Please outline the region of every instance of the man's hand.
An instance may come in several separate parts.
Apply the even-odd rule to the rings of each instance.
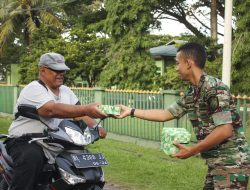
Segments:
[[[173,157],[178,157],[176,158],[184,159],[188,158],[194,155],[194,154],[191,147],[188,147],[181,144],[175,143],[174,144],[178,149],[179,147],[179,152],[173,155]]]
[[[105,129],[106,128],[100,127],[98,129],[100,138],[102,139],[106,137],[107,133]]]
[[[101,104],[95,103],[91,103],[93,104],[89,104],[83,105],[84,109],[86,109],[86,110],[85,114],[90,117],[93,118],[98,118],[103,119],[107,117],[107,115],[105,113],[101,112],[99,108],[97,107]]]

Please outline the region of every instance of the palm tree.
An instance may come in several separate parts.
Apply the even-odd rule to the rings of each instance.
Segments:
[[[15,40],[16,35],[21,33],[23,36],[24,42],[28,47],[31,43],[32,32],[40,27],[41,24],[50,25],[56,28],[61,29],[64,27],[59,17],[63,14],[54,13],[51,8],[52,3],[56,3],[55,1],[51,3],[51,0],[2,0],[0,3],[0,55],[7,42]],[[54,8],[58,8],[58,6],[54,6]],[[61,1],[57,1],[58,3]]]

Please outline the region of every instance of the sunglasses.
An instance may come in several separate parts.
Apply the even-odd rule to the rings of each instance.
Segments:
[[[48,69],[58,74],[66,74],[66,70],[55,70],[48,67],[45,67]]]

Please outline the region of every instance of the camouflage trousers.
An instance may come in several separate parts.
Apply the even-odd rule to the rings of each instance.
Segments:
[[[206,178],[205,184],[203,189],[206,190],[247,190],[249,176],[250,174],[250,167],[247,165],[243,166],[222,166],[208,167],[208,172]]]

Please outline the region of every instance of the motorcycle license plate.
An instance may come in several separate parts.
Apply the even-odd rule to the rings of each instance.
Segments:
[[[88,153],[84,153],[80,154],[71,154],[71,156],[73,160],[73,162],[76,168],[82,168],[97,167],[104,166],[108,165],[108,163],[105,158],[103,154],[99,153],[94,154]]]

